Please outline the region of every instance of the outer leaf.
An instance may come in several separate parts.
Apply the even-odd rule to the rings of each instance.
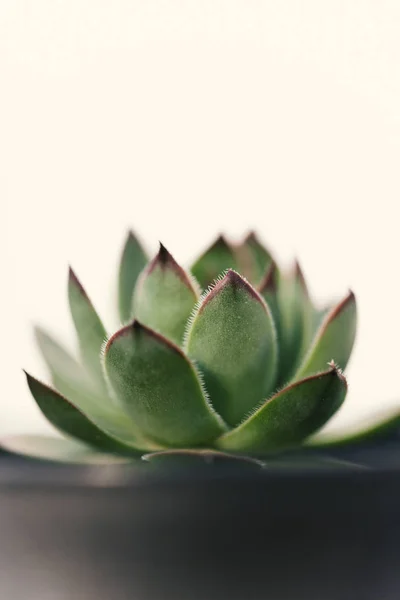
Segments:
[[[1,447],[13,454],[23,455],[28,458],[59,462],[93,464],[117,464],[130,461],[132,458],[110,455],[94,451],[87,446],[70,439],[38,435],[18,435],[16,436],[8,436],[0,440]]]
[[[130,231],[126,240],[121,258],[119,270],[118,289],[119,315],[122,323],[128,322],[132,317],[132,302],[135,286],[139,275],[148,262],[148,258],[142,246],[135,235]]]
[[[134,313],[137,319],[145,325],[164,335],[176,343],[181,345],[187,321],[199,296],[199,290],[196,290],[190,278],[174,259],[161,243],[158,254],[143,272],[138,281],[134,296]]]
[[[234,451],[260,453],[293,446],[299,443],[318,429],[336,412],[343,402],[347,391],[346,380],[336,368],[332,368],[326,372],[304,379],[285,388],[270,398],[247,419],[235,429],[222,436],[217,442],[217,446],[228,451]]]
[[[176,449],[174,450],[168,450],[150,453],[143,456],[143,460],[160,465],[162,468],[167,467],[182,466],[182,465],[198,467],[200,465],[211,464],[214,468],[217,464],[226,467],[251,467],[259,469],[264,467],[264,463],[251,457],[245,456],[238,456],[216,450],[204,449]]]
[[[278,297],[279,275],[278,269],[276,263],[273,261],[261,281],[257,289],[260,294],[266,302],[270,310],[276,328],[278,343],[278,350],[279,348],[279,341],[281,336],[280,329],[281,328],[280,317],[279,301]]]
[[[68,294],[70,309],[79,342],[82,361],[89,371],[99,382],[103,381],[103,374],[100,359],[102,345],[107,336],[105,329],[87,294],[72,269],[70,268],[69,273],[68,290]]]
[[[269,393],[275,381],[277,357],[276,335],[270,311],[261,297],[240,275],[230,270],[205,297],[193,319],[187,333],[186,346],[189,355],[198,365],[202,373],[214,407],[230,425],[235,425]]]
[[[315,308],[310,298],[304,276],[298,262],[296,261],[294,270],[288,277],[282,278],[275,263],[272,263],[258,287],[259,292],[265,300],[270,308],[277,331],[279,354],[279,369],[278,386],[288,380],[295,367],[300,361],[305,351],[309,348],[313,336],[322,318],[319,311]]]
[[[315,447],[325,447],[350,445],[392,439],[400,440],[400,407],[393,407],[385,411],[381,411],[376,415],[371,415],[367,422],[359,423],[357,427],[349,431],[344,431],[334,434],[323,431],[307,441],[307,445]]]
[[[321,310],[317,309],[311,300],[305,278],[302,270],[298,261],[295,261],[295,279],[297,287],[300,306],[299,310],[301,315],[302,329],[300,352],[299,351],[298,363],[302,360],[304,353],[308,350],[316,330],[322,319]]]
[[[179,348],[160,335],[142,325],[137,320],[132,324],[119,331],[109,340],[105,352],[105,368],[111,385],[120,401],[133,418],[144,434],[157,441],[173,447],[207,444],[217,437],[225,428],[221,420],[208,403],[200,381],[193,366]]]
[[[205,289],[215,281],[222,273],[228,269],[237,269],[238,265],[234,249],[229,245],[223,236],[219,236],[215,243],[197,260],[191,268],[192,273],[203,289]]]
[[[248,276],[253,285],[255,286],[259,285],[265,274],[271,265],[272,261],[272,256],[262,243],[259,240],[254,232],[251,232],[246,238],[242,246],[247,250],[251,263],[250,271]]]
[[[64,433],[105,452],[118,453],[124,455],[140,455],[139,451],[130,446],[124,444],[109,435],[101,429],[93,422],[78,408],[63,396],[57,392],[26,373],[28,385],[33,396],[39,408],[52,425]]]
[[[279,320],[279,335],[280,353],[278,385],[284,384],[291,378],[301,359],[304,352],[310,345],[313,331],[314,309],[310,299],[303,274],[297,261],[292,272],[280,278],[278,286]],[[323,368],[325,368],[328,361],[325,361]]]
[[[54,386],[65,396],[74,398],[78,395],[95,395],[97,391],[95,386],[88,374],[82,367],[62,346],[40,327],[35,327],[35,338],[47,366],[48,366]]]
[[[139,447],[144,450],[151,450],[158,449],[159,445],[149,441],[142,436],[129,416],[124,414],[121,408],[112,403],[111,399],[105,395],[104,389],[100,390],[94,386],[92,381],[84,370],[60,345],[41,329],[37,327],[35,331],[37,341],[50,371],[52,381],[57,390],[83,412],[102,429],[107,431],[110,435],[125,443]]]
[[[306,376],[323,370],[326,363],[333,359],[338,364],[341,369],[345,368],[347,364],[354,344],[356,332],[357,316],[356,301],[353,293],[349,292],[345,299],[332,309],[326,316],[319,328],[309,351],[295,376],[297,380]]]

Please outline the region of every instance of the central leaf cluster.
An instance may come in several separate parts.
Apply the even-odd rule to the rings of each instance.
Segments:
[[[259,454],[298,444],[316,431],[335,413],[345,398],[347,386],[341,371],[347,364],[354,342],[356,326],[356,303],[351,292],[338,304],[325,311],[317,310],[310,298],[303,275],[297,263],[292,271],[285,273],[279,269],[268,251],[252,233],[239,245],[231,245],[221,237],[185,272],[163,245],[151,262],[135,236],[130,234],[125,245],[119,271],[119,308],[121,321],[126,324],[109,338],[94,307],[76,276],[71,269],[68,288],[71,312],[79,342],[81,360],[77,361],[41,330],[36,331],[38,342],[50,370],[55,390],[28,376],[31,391],[43,413],[60,430],[99,450],[126,455],[173,448],[213,448],[234,453]]]

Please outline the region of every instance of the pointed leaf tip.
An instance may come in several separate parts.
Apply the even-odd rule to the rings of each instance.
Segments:
[[[275,262],[276,261],[272,261],[264,276],[257,287],[258,292],[262,295],[266,293],[276,293],[278,288],[278,279],[279,275],[277,266]]]
[[[165,265],[166,264],[170,261],[172,260],[174,263],[175,261],[172,256],[167,249],[162,243],[163,242],[159,242],[159,246],[158,259],[160,263]]]
[[[235,270],[229,269],[225,277],[227,281],[235,288],[244,290],[251,297],[259,302],[264,306],[266,306],[261,296],[251,284]]]
[[[128,241],[133,242],[131,241],[137,242],[137,238],[132,229],[129,229],[126,237],[126,241]]]
[[[109,350],[110,346],[111,346],[120,339],[128,337],[133,333],[139,336],[142,335],[154,338],[157,341],[168,346],[173,350],[182,355],[184,354],[180,347],[160,333],[145,325],[136,318],[132,322],[122,328],[113,334],[108,340],[105,347],[105,355]]]
[[[164,271],[170,269],[193,293],[197,298],[199,291],[195,287],[192,280],[189,276],[163,244],[160,242],[159,250],[157,254],[146,268],[143,274],[143,279],[145,274],[150,275],[155,269],[159,268]]]
[[[238,262],[235,250],[223,235],[219,235],[212,245],[203,253],[191,267],[191,271],[195,278],[199,282],[203,289],[206,289],[224,272],[229,268],[238,269]]]
[[[245,288],[246,286],[250,287],[244,279],[236,271],[232,269],[228,269],[227,273],[225,274],[225,278],[234,285]]]
[[[332,369],[331,370],[335,372],[337,376],[341,379],[346,388],[348,387],[347,379],[344,374],[342,370],[333,359],[332,360],[328,362],[328,366]]]
[[[190,277],[176,261],[164,246],[160,243],[160,249],[158,253],[141,275],[136,286],[133,302],[133,314],[145,325],[164,335],[178,344],[182,343],[186,324],[199,297],[199,293]]]
[[[216,246],[220,246],[229,247],[229,244],[224,234],[220,233],[217,238],[214,245]]]
[[[279,331],[280,353],[278,385],[284,384],[292,379],[303,359],[304,353],[308,350],[315,331],[316,311],[309,293],[303,272],[297,259],[288,273],[282,275],[279,280],[277,297],[279,309],[278,314],[279,322],[278,327]],[[322,370],[326,367],[327,359],[324,364]]]
[[[132,301],[134,290],[138,277],[148,262],[148,258],[146,253],[133,231],[129,231],[124,245],[120,261],[118,281],[118,298],[120,318],[123,323],[129,321],[132,317]]]
[[[270,253],[260,240],[254,231],[250,231],[239,248],[239,257],[242,257],[243,266],[245,273],[253,284],[257,286],[259,285],[265,273],[272,261],[272,257]]]
[[[203,311],[206,306],[216,297],[219,295],[224,288],[229,287],[233,290],[241,290],[261,304],[265,309],[265,304],[259,293],[238,273],[235,270],[229,269],[221,279],[217,281],[212,289],[205,295],[202,303],[199,308],[199,313]]]
[[[354,344],[356,334],[357,322],[357,312],[356,299],[354,293],[350,290],[344,299],[331,309],[325,317],[319,327],[310,348],[294,378],[300,379],[306,376],[323,370],[328,362],[333,359],[340,369],[345,369],[351,354]]]
[[[338,304],[336,308],[336,311],[333,311],[333,319],[339,313],[343,311],[346,307],[347,306],[352,303],[356,303],[356,298],[354,292],[350,289],[349,288],[347,295],[343,300],[343,301]]]
[[[234,429],[221,436],[217,443],[218,448],[230,451],[250,452],[257,453],[268,452],[297,445],[324,425],[341,406],[346,396],[347,388],[345,381],[336,368],[331,368],[326,371],[303,379],[287,386],[271,397],[249,417]]]
[[[69,285],[74,285],[81,294],[88,300],[88,296],[83,286],[70,264],[68,267],[68,279]]]
[[[296,258],[294,265],[294,275],[296,279],[301,285],[304,292],[307,296],[309,295],[308,291],[308,287],[305,278],[303,271],[298,260]]]
[[[100,353],[103,343],[107,336],[106,331],[102,322],[86,292],[71,267],[69,268],[68,297],[71,315],[75,328],[79,343],[80,351],[82,359],[89,372],[92,374],[99,384],[104,386],[102,369],[100,359]]]
[[[97,425],[77,406],[64,396],[25,372],[29,389],[38,406],[42,413],[52,425],[65,434],[88,444],[93,447],[104,451],[120,453],[126,455],[138,455],[140,451],[123,443],[107,433]]]
[[[254,230],[250,230],[246,235],[244,239],[244,243],[258,241],[256,233]]]

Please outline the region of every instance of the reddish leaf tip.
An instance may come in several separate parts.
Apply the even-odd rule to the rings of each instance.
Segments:
[[[147,273],[149,274],[153,272],[158,266],[162,269],[168,266],[175,270],[180,269],[178,264],[170,253],[163,244],[159,241],[159,251],[149,264],[147,268]]]
[[[138,331],[147,329],[138,319],[134,319],[131,324],[130,326],[134,331]]]
[[[228,285],[235,289],[241,289],[247,292],[251,296],[259,302],[264,305],[264,303],[261,297],[255,289],[240,275],[236,271],[229,269],[226,273],[223,278],[219,280],[206,296],[200,308],[200,311],[224,288]]]
[[[224,279],[229,282],[236,286],[245,288],[249,286],[245,280],[236,271],[232,269],[229,269],[226,273]]]
[[[71,265],[68,265],[68,274],[69,278],[75,281],[78,281],[77,277]]]
[[[326,319],[328,323],[332,321],[334,319],[342,312],[347,308],[347,306],[353,303],[355,304],[356,302],[355,294],[350,290],[349,290],[347,295],[339,304],[335,306],[332,310],[326,317]]]
[[[350,301],[354,301],[356,300],[354,292],[350,289],[348,291],[348,300]]]
[[[334,361],[330,361],[332,362],[328,363],[330,368],[327,370],[307,376],[303,378],[290,383],[282,388],[274,394],[261,405],[260,409],[265,405],[276,399],[280,397],[285,393],[302,385],[305,383],[313,381],[329,376],[334,376],[338,378],[345,386],[347,391],[347,381],[341,370],[339,369]],[[332,365],[333,362],[334,368]]]
[[[161,270],[165,271],[167,268],[174,272],[177,277],[191,290],[196,298],[199,296],[195,290],[189,277],[182,267],[177,262],[171,254],[161,242],[160,243],[159,251],[146,268],[145,273],[149,276],[158,266]]]
[[[276,263],[273,260],[271,264],[267,270],[265,274],[258,287],[258,292],[262,294],[266,292],[275,292],[278,287],[278,271]]]
[[[334,360],[333,358],[332,360],[328,362],[328,366],[330,367],[331,371],[335,373],[341,380],[347,388],[348,387],[347,380],[344,374],[342,369],[338,366]]]
[[[180,348],[170,340],[150,327],[148,327],[136,319],[135,318],[131,325],[131,328],[134,332],[146,335],[146,336],[151,337],[157,341],[169,347],[174,350],[180,354],[185,355]]]
[[[163,242],[159,242],[159,251],[157,257],[159,263],[163,265],[165,265],[169,262],[173,262],[174,263],[176,262],[172,256],[166,248],[162,243]]]
[[[155,268],[160,267],[163,269],[167,266],[171,267],[175,270],[180,268],[178,264],[170,253],[160,241],[159,251],[149,264],[147,269],[147,273],[149,274],[154,271]]]
[[[250,230],[244,239],[244,243],[252,243],[257,242],[258,244],[258,238],[256,233],[254,230]]]
[[[230,248],[230,245],[226,238],[224,234],[220,233],[218,236],[214,243],[215,244],[212,244],[211,248],[217,248],[221,247],[226,248]]]
[[[138,335],[143,334],[149,337],[153,338],[157,341],[169,347],[174,350],[178,353],[184,356],[184,354],[180,348],[171,341],[163,336],[163,335],[148,327],[136,319],[134,319],[131,323],[122,328],[113,334],[109,339],[105,347],[104,353],[107,354],[111,345],[118,339],[130,335]]]
[[[232,284],[232,286],[245,290],[250,295],[258,301],[263,302],[262,298],[259,294],[248,281],[235,271],[231,269],[229,269],[224,278]]]
[[[132,243],[139,244],[139,240],[137,235],[136,235],[132,229],[130,229],[127,231],[126,238],[126,243]]]
[[[86,292],[72,267],[70,265],[68,275],[69,283],[75,286],[79,290],[82,295],[87,296]]]
[[[296,259],[294,263],[294,275],[301,285],[305,293],[308,295],[308,289],[303,271],[298,260]]]

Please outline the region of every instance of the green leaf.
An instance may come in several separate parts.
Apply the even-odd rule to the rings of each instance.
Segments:
[[[66,463],[90,464],[94,465],[115,464],[130,462],[133,458],[104,454],[93,450],[87,446],[71,439],[61,438],[39,435],[16,435],[14,436],[6,436],[0,440],[0,446],[10,453],[24,456],[27,458]]]
[[[148,262],[148,258],[141,244],[133,232],[129,232],[128,236],[125,243],[120,263],[118,285],[118,297],[120,318],[122,323],[126,323],[133,317],[132,312],[132,302],[135,286],[139,275]]]
[[[395,439],[400,440],[400,406],[391,407],[374,415],[370,415],[367,419],[357,423],[357,427],[353,427],[349,430],[343,430],[339,433],[327,432],[323,431],[317,434],[307,441],[307,445],[312,447],[323,448],[333,446],[339,446],[352,445],[377,441],[383,441],[389,439]]]
[[[237,273],[230,270],[205,297],[194,316],[187,333],[186,346],[189,356],[195,361],[202,373],[213,405],[230,426],[234,426],[270,392],[274,384],[276,371],[277,355],[276,334],[270,312],[260,295]]]
[[[124,443],[135,446],[144,450],[151,450],[158,449],[159,445],[149,441],[142,436],[129,415],[124,414],[121,408],[114,404],[105,390],[96,388],[86,372],[59,344],[40,328],[36,328],[35,333],[38,344],[49,369],[54,387],[84,413],[101,428]]]
[[[87,372],[82,367],[59,343],[40,327],[35,327],[35,338],[41,353],[50,372],[53,384],[63,395],[73,398],[80,395],[96,395],[98,390]]]
[[[299,381],[283,389],[261,405],[254,413],[235,429],[223,435],[216,443],[217,447],[227,451],[261,453],[297,445],[323,425],[338,409],[342,404],[346,396],[347,386],[345,378],[336,368],[332,368],[322,373]]]
[[[195,467],[207,465],[238,468],[251,467],[259,469],[264,467],[264,463],[251,457],[245,456],[234,455],[216,450],[204,449],[175,449],[155,452],[147,454],[142,457],[145,461],[153,463],[162,468],[185,467]]]
[[[162,244],[161,243],[159,253],[145,269],[139,278],[134,295],[134,315],[140,322],[165,336],[180,345],[182,341],[187,321],[199,297],[199,290],[194,287],[195,285]]]
[[[278,287],[279,321],[279,365],[278,386],[283,385],[291,379],[301,359],[304,352],[308,348],[312,338],[314,317],[315,310],[311,302],[304,277],[298,262],[296,261],[294,268],[291,272],[280,277]],[[324,368],[329,361],[325,361]]]
[[[278,295],[279,277],[278,269],[276,263],[273,261],[267,270],[258,287],[257,290],[267,304],[270,310],[272,318],[274,322],[276,330],[278,343],[278,352],[279,350],[279,341],[281,336],[280,329],[281,325],[280,320],[280,312]]]
[[[349,294],[326,315],[316,334],[308,353],[295,376],[296,380],[305,377],[310,374],[322,371],[327,363],[332,360],[342,369],[346,368],[355,340],[357,320],[357,312],[355,296],[351,291]]]
[[[228,269],[238,269],[237,258],[234,249],[230,246],[221,234],[214,243],[194,264],[191,268],[192,273],[203,289],[205,289],[215,281],[222,273]]]
[[[82,411],[66,398],[57,392],[26,373],[27,380],[29,388],[38,406],[43,414],[53,426],[62,432],[102,451],[127,455],[140,455],[139,451],[131,446],[126,445],[109,435],[88,418]]]
[[[112,336],[107,345],[104,357],[106,370],[110,384],[119,400],[132,417],[143,433],[159,443],[174,447],[207,444],[218,436],[225,428],[222,421],[209,405],[197,373],[194,367],[178,347],[152,330],[135,321],[132,325],[125,327]]]
[[[86,292],[71,268],[69,270],[68,292],[69,304],[71,313],[79,343],[80,351],[83,363],[96,380],[100,383],[103,381],[103,373],[100,359],[101,355],[101,349],[104,341],[107,337],[106,331]]]
[[[248,256],[250,260],[250,266],[243,272],[248,271],[248,277],[252,284],[255,286],[259,285],[265,274],[273,262],[271,254],[259,240],[254,232],[251,232],[246,238],[243,244],[243,248],[247,251]]]

